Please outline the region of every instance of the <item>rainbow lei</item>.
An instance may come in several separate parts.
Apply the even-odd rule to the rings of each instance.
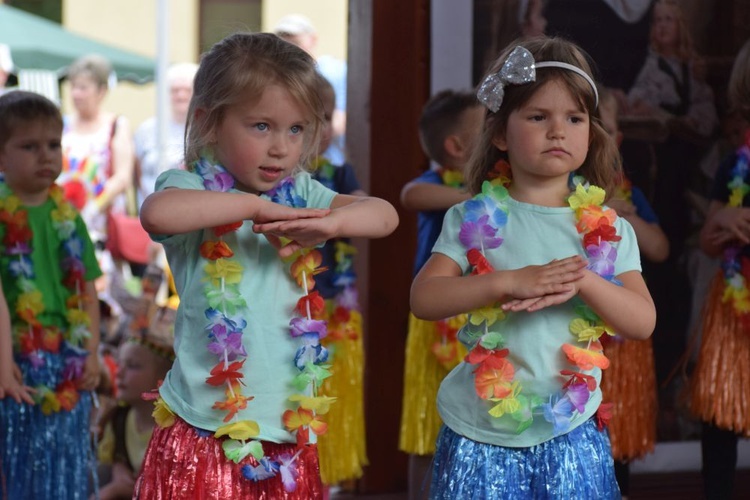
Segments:
[[[323,300],[318,293],[312,291],[315,285],[313,277],[320,272],[321,254],[315,250],[304,250],[291,256],[291,275],[305,292],[294,310],[299,314],[290,321],[290,335],[301,342],[293,361],[300,373],[290,382],[297,392],[288,399],[296,404],[296,410],[286,410],[281,417],[286,429],[296,436],[298,451],[292,456],[279,456],[275,461],[264,455],[261,441],[255,439],[260,433],[260,425],[255,421],[237,419],[237,413],[245,408],[254,397],[243,395],[242,368],[248,357],[242,341],[247,322],[241,315],[247,314],[247,305],[239,290],[244,267],[232,258],[235,254],[223,239],[223,235],[239,229],[244,221],[212,228],[216,239],[204,241],[200,248],[201,256],[207,261],[204,267],[207,279],[206,294],[208,305],[206,316],[209,320],[206,330],[209,341],[207,348],[218,360],[206,382],[210,385],[224,388],[225,399],[214,404],[213,409],[225,411],[224,425],[216,430],[214,437],[229,436],[222,444],[226,457],[237,464],[250,454],[259,462],[258,466],[242,465],[242,475],[249,480],[260,481],[280,474],[285,489],[290,492],[296,489],[296,460],[302,453],[311,452],[309,431],[319,436],[327,431],[327,425],[317,417],[326,413],[334,399],[316,395],[322,381],[330,375],[329,366],[324,364],[328,357],[328,350],[320,344],[320,339],[326,336],[326,322],[313,319],[313,315],[324,307]],[[221,166],[202,158],[193,165],[193,171],[202,177],[204,186],[207,190],[226,192],[234,187],[234,178]],[[304,206],[306,202],[294,194],[292,177],[282,181],[270,195],[274,201]]]
[[[745,275],[750,269],[743,269],[743,260],[741,256],[741,248],[737,246],[731,246],[725,249],[722,265],[725,283],[725,288],[722,301],[731,303],[735,313],[741,320],[744,325],[750,326],[750,296]],[[730,172],[731,177],[727,186],[730,193],[727,205],[731,207],[742,207],[744,198],[750,190],[750,186],[746,181],[750,167],[750,140],[737,150],[737,162]]]
[[[354,270],[354,257],[357,253],[356,248],[344,239],[337,239],[333,241],[334,247],[334,264],[332,284],[340,289],[333,299],[333,308],[328,315],[328,331],[327,344],[345,339],[355,340],[361,330],[361,315],[359,311],[358,293],[355,285],[356,277]],[[336,191],[335,178],[336,167],[325,157],[319,156],[313,164],[314,178],[329,189]],[[326,315],[313,316],[317,319],[324,319]]]
[[[21,355],[30,362],[32,370],[43,367],[46,361],[40,352],[61,353],[65,356],[61,382],[53,388],[45,385],[36,385],[34,399],[45,415],[64,410],[71,411],[80,400],[75,381],[82,376],[87,352],[82,346],[85,340],[89,338],[90,318],[83,308],[85,300],[85,277],[86,269],[82,259],[84,244],[76,229],[75,221],[77,213],[70,203],[65,201],[62,189],[57,185],[50,186],[49,195],[56,205],[51,213],[52,225],[60,240],[60,266],[63,272],[63,285],[71,292],[66,301],[67,309],[65,316],[68,326],[65,331],[55,326],[45,326],[37,319],[45,310],[44,299],[34,280],[36,276],[32,258],[33,235],[28,223],[28,212],[24,209],[20,200],[5,183],[0,183],[0,223],[4,224],[3,253],[10,257],[9,272],[15,279],[14,285],[20,292],[16,303],[9,306],[16,313],[17,321],[13,326],[14,338]]]
[[[518,424],[517,433],[523,432],[533,423],[534,415],[541,413],[558,434],[567,431],[574,416],[585,411],[585,406],[597,386],[595,378],[582,372],[595,368],[606,369],[610,363],[604,355],[600,337],[605,334],[614,335],[610,328],[583,302],[575,308],[577,316],[569,323],[569,331],[576,339],[576,343],[564,343],[561,348],[574,369],[562,370],[560,374],[564,380],[561,391],[546,398],[524,394],[521,382],[515,379],[515,368],[508,359],[509,352],[501,332],[489,330],[489,326],[504,320],[506,315],[498,302],[470,312],[467,331],[475,344],[465,358],[466,362],[475,366],[475,391],[480,398],[489,402],[489,414],[496,419],[509,414]],[[493,180],[483,182],[481,193],[465,203],[466,212],[458,238],[466,248],[473,275],[489,273],[495,270],[485,257],[485,250],[501,247],[504,239],[498,234],[507,223],[509,210],[507,186],[510,182],[510,169],[508,163],[501,160],[496,167]],[[613,225],[616,215],[614,211],[602,207],[606,192],[595,186],[587,187],[580,181],[566,202],[575,211],[577,231],[582,234],[582,242],[589,261],[588,268],[606,280],[616,282],[613,266],[618,253],[611,243],[620,240]]]

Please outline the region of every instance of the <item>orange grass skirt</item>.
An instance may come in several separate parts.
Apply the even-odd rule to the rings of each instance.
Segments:
[[[711,286],[704,309],[702,328],[702,337],[698,360],[691,381],[691,411],[703,421],[715,424],[719,428],[750,436],[750,332],[743,328],[741,320],[736,315],[731,304],[722,302],[722,298],[725,287],[723,273],[718,273]]]
[[[328,425],[327,432],[317,438],[321,477],[324,484],[334,485],[346,480],[359,479],[363,474],[363,466],[368,465],[366,449],[363,388],[364,356],[361,312],[353,310],[349,312],[348,322],[342,323],[330,315],[327,319],[329,335],[321,342],[331,351],[332,363],[331,371],[333,375],[324,380],[319,394],[337,398],[323,419]],[[333,308],[331,301],[327,301],[329,308]]]
[[[601,387],[604,401],[613,403],[612,417],[608,424],[613,458],[619,461],[626,462],[639,458],[653,451],[656,438],[656,422],[658,407],[652,338],[644,340],[627,340],[623,341],[611,339],[605,344],[604,353],[610,361],[610,366],[602,372]]]
[[[399,442],[399,450],[415,455],[434,455],[437,438],[442,422],[437,410],[437,392],[442,381],[451,370],[442,364],[431,350],[439,336],[436,322],[420,320],[410,313],[409,318],[409,329],[406,347],[403,398]],[[459,342],[457,359],[461,359],[466,355],[466,350]]]

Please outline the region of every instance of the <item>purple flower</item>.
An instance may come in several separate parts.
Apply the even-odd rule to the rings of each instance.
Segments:
[[[352,286],[347,286],[337,297],[337,305],[345,308],[351,310],[359,310],[358,296],[358,292],[356,288]]]
[[[590,393],[585,383],[576,383],[578,384],[573,384],[568,387],[565,395],[579,413],[583,413],[585,409],[585,406],[590,397]]]
[[[290,332],[293,337],[299,337],[310,333],[315,334],[317,338],[324,338],[327,334],[326,322],[322,320],[314,320],[300,317],[296,317],[291,320],[290,325],[291,329]]]
[[[298,474],[295,463],[296,456],[291,456],[286,455],[277,457],[280,463],[280,470],[281,478],[285,491],[290,492],[295,492],[297,484],[296,482]]]
[[[504,240],[500,237],[495,237],[498,229],[488,223],[489,215],[484,215],[476,221],[466,221],[462,223],[459,234],[459,241],[468,249],[475,248],[479,250],[485,250],[499,247]]]
[[[614,265],[617,255],[617,251],[608,241],[603,241],[598,245],[590,245],[585,248],[589,257],[589,263],[587,268],[593,271],[599,275],[605,278],[613,276],[615,271]]]
[[[25,242],[16,242],[11,245],[7,245],[5,253],[8,255],[27,255],[31,253],[31,249],[29,245]]]
[[[239,356],[246,357],[247,353],[242,342],[242,331],[231,331],[230,333],[224,325],[217,325],[212,328],[210,337],[214,339],[209,343],[207,347],[210,352],[222,358],[226,355],[229,361],[233,361]]]

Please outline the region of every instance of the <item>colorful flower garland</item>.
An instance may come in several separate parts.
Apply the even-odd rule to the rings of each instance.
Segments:
[[[214,437],[228,436],[221,444],[227,458],[238,463],[251,454],[258,462],[258,466],[242,465],[242,474],[246,478],[257,482],[280,474],[285,489],[290,492],[295,490],[297,474],[296,461],[302,453],[311,452],[309,431],[319,435],[326,432],[328,426],[317,417],[326,413],[334,399],[317,395],[317,390],[323,380],[329,376],[328,366],[324,364],[328,357],[328,350],[320,344],[320,339],[326,336],[326,322],[312,318],[324,308],[323,299],[314,290],[314,275],[320,272],[321,254],[315,250],[306,250],[295,253],[290,259],[292,276],[304,292],[294,311],[299,315],[290,321],[290,335],[302,342],[293,361],[300,373],[290,383],[299,392],[288,398],[297,405],[296,410],[286,410],[281,417],[286,429],[296,436],[298,451],[292,456],[279,456],[275,460],[264,455],[261,441],[254,439],[261,434],[258,422],[247,420],[239,421],[237,415],[254,397],[243,395],[242,368],[248,357],[241,338],[248,323],[241,316],[247,313],[247,305],[239,290],[243,274],[243,266],[233,258],[234,252],[223,239],[223,235],[239,229],[244,221],[235,223],[213,228],[216,239],[204,241],[200,249],[201,256],[207,260],[204,270],[209,282],[206,288],[206,296],[209,307],[205,313],[210,322],[206,328],[209,341],[207,349],[217,357],[217,362],[206,382],[211,386],[224,387],[225,399],[214,404],[213,408],[227,412],[224,420],[227,424],[216,430]],[[193,166],[193,171],[202,177],[206,190],[226,192],[233,188],[234,178],[221,166],[201,157]],[[293,178],[288,178],[281,182],[269,195],[273,201],[294,206],[305,206],[306,202],[295,194]],[[161,418],[173,421],[173,415],[156,406]]]
[[[592,392],[596,390],[597,384],[594,377],[582,372],[598,367],[605,370],[609,364],[599,340],[603,334],[613,335],[611,329],[583,302],[575,308],[577,315],[569,324],[569,330],[583,346],[566,343],[561,346],[567,360],[578,369],[559,372],[565,380],[561,391],[546,398],[524,394],[521,382],[515,379],[515,368],[508,359],[509,352],[501,332],[490,332],[489,327],[507,317],[497,302],[469,313],[468,330],[475,344],[464,360],[475,366],[475,391],[480,398],[490,402],[489,414],[496,419],[508,414],[518,423],[517,432],[522,433],[533,423],[534,415],[541,412],[558,434],[566,431],[575,415],[583,412]],[[507,187],[511,180],[510,166],[502,159],[496,166],[491,180],[483,183],[481,193],[465,203],[466,213],[458,237],[466,249],[473,276],[495,271],[484,255],[487,250],[502,246],[503,238],[498,234],[507,223],[509,208]],[[620,240],[613,225],[617,215],[610,209],[603,209],[604,191],[596,186],[587,187],[579,181],[567,201],[576,214],[576,229],[583,235],[582,242],[589,261],[588,268],[608,281],[617,282],[614,275],[614,263],[618,253],[611,243]],[[610,407],[603,405],[600,421],[605,418]]]
[[[90,319],[83,307],[85,300],[85,277],[86,269],[82,259],[84,244],[77,232],[75,222],[77,213],[70,203],[65,201],[62,189],[56,185],[50,186],[49,195],[55,205],[51,213],[52,225],[60,240],[60,266],[63,273],[63,285],[71,292],[66,301],[67,309],[65,317],[69,327],[63,330],[55,326],[44,326],[38,319],[45,309],[43,297],[34,280],[36,276],[32,256],[33,235],[28,223],[28,212],[23,208],[20,200],[5,183],[0,183],[0,223],[4,224],[3,253],[11,258],[9,272],[15,279],[15,286],[20,292],[16,303],[10,307],[16,313],[18,322],[14,325],[14,338],[22,356],[29,361],[33,370],[43,367],[46,362],[40,352],[63,353],[64,365],[61,382],[54,388],[43,385],[36,385],[34,399],[45,415],[63,410],[71,411],[80,400],[75,381],[82,376],[87,353],[82,347],[84,341],[90,337]]]
[[[750,272],[750,264],[744,263],[741,257],[741,246],[731,246],[725,249],[722,265],[725,283],[725,288],[722,301],[731,303],[735,313],[746,327],[750,329],[750,293],[745,276]],[[746,181],[750,167],[750,137],[745,144],[737,150],[737,161],[731,172],[731,176],[728,187],[730,193],[727,205],[731,207],[742,207],[744,198],[750,190],[750,186]]]

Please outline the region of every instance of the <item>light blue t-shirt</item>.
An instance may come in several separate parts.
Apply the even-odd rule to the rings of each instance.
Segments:
[[[286,399],[295,392],[289,383],[299,372],[293,361],[299,342],[290,336],[289,325],[297,301],[304,293],[290,275],[290,264],[282,262],[275,249],[263,236],[252,232],[252,223],[248,221],[236,231],[223,236],[235,253],[234,257],[243,267],[242,280],[238,288],[248,304],[242,316],[248,322],[241,339],[248,355],[243,367],[243,395],[255,397],[237,414],[238,420],[252,420],[258,422],[261,431],[258,439],[276,442],[294,442],[294,437],[284,429],[281,416],[286,409],[294,409],[294,404]],[[176,414],[195,427],[213,431],[224,424],[225,411],[211,409],[215,402],[225,400],[225,386],[214,387],[205,382],[218,358],[207,350],[209,340],[205,328],[208,323],[205,313],[207,308],[205,273],[203,269],[207,261],[200,256],[199,247],[203,241],[216,239],[211,229],[165,237],[151,235],[164,246],[180,300],[175,326],[175,345],[176,359],[160,389],[160,395]],[[307,207],[322,208],[329,207],[336,193],[311,178],[308,173],[296,175],[295,192],[307,201]],[[157,191],[172,188],[203,190],[202,179],[196,174],[181,170],[168,170],[160,175],[156,184]],[[187,217],[191,214],[175,214]]]
[[[574,306],[582,302],[576,297],[564,304],[532,312],[507,313],[506,320],[494,323],[488,330],[501,332],[510,352],[508,359],[515,368],[515,379],[521,383],[523,395],[538,395],[548,402],[551,394],[559,393],[565,380],[559,373],[563,369],[578,370],[566,360],[560,346],[565,343],[580,345],[569,331],[569,323],[575,317]],[[573,210],[568,207],[546,207],[522,203],[510,198],[508,202],[509,211],[507,224],[499,234],[504,240],[500,247],[486,251],[485,256],[496,270],[511,270],[533,265],[539,265],[578,254],[585,257],[581,236],[576,230]],[[539,444],[555,437],[553,426],[540,414],[534,414],[532,426],[518,434],[519,423],[508,414],[496,419],[487,413],[493,403],[479,398],[474,389],[474,365],[462,362],[447,375],[438,391],[438,411],[445,424],[457,433],[479,442],[509,447],[527,447]],[[459,230],[465,214],[465,202],[451,208],[446,215],[441,233],[432,252],[443,254],[455,261],[466,275],[471,272],[464,247],[459,240]],[[631,225],[619,217],[614,225],[622,240],[614,244],[618,252],[615,268],[615,276],[630,271],[640,271],[640,257],[635,235]],[[602,371],[596,368],[588,373],[597,379],[597,389],[591,395],[584,412],[575,416],[565,432],[569,432],[589,419],[597,410],[602,398],[598,385]],[[459,339],[465,342],[471,325],[467,324],[459,333]]]

